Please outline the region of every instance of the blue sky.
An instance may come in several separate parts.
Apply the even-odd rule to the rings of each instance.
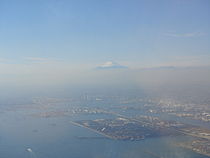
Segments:
[[[210,60],[210,0],[125,0],[49,0],[0,0],[0,56],[1,62],[24,64],[33,60],[62,61],[71,65],[89,65],[93,67],[108,61],[115,61],[130,67],[148,67],[169,65],[176,66],[195,66],[208,64]]]

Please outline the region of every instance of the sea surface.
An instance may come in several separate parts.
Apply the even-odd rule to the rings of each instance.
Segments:
[[[24,108],[20,109],[16,108],[17,109],[1,110],[0,115],[0,158],[159,158],[207,158],[207,157],[179,147],[175,144],[186,139],[191,139],[182,136],[151,138],[139,141],[132,141],[112,140],[104,137],[85,128],[76,126],[70,123],[71,120],[85,119],[102,118],[107,116],[97,115],[63,116],[51,117],[36,117],[31,114],[33,110]]]

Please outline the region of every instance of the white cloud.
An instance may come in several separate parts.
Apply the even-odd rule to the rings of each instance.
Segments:
[[[198,32],[191,32],[187,33],[167,33],[163,34],[166,36],[173,37],[184,37],[188,38],[192,37],[196,37],[206,35],[204,33]]]
[[[24,60],[35,61],[43,61],[50,60],[48,58],[44,58],[34,57],[27,57],[23,59],[26,59]]]
[[[58,62],[61,60],[49,58],[35,57],[25,57],[24,60],[25,62],[30,63],[47,63]]]

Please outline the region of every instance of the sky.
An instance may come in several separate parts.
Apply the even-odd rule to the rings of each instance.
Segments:
[[[0,84],[11,82],[18,84],[22,82],[26,83],[32,80],[41,83],[57,82],[57,77],[61,82],[82,79],[81,74],[88,76],[87,71],[95,70],[95,68],[106,65],[120,68],[125,67],[131,70],[136,69],[160,67],[201,67],[210,65],[210,0],[121,0],[107,0],[105,1],[93,0],[10,0],[0,0]],[[107,72],[100,75],[105,77]],[[113,71],[109,76],[114,75]],[[96,77],[97,75],[91,75]]]

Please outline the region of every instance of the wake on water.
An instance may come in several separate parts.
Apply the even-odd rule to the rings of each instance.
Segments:
[[[35,154],[31,148],[27,148],[26,151],[29,152],[30,155],[28,156],[31,158],[37,158],[36,154]]]

